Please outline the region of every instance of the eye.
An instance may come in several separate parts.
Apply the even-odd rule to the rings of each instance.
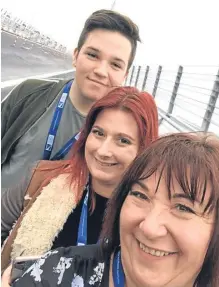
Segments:
[[[129,195],[130,195],[143,200],[148,200],[148,197],[143,193],[138,191],[131,190],[129,191]]]
[[[114,62],[114,63],[111,64],[117,69],[121,69],[122,68],[120,64]]]
[[[93,129],[92,132],[92,133],[98,137],[100,137],[104,136],[104,133],[101,131],[97,129]]]
[[[126,145],[130,145],[131,143],[131,141],[125,138],[120,138],[119,140],[121,144]]]
[[[97,55],[96,54],[91,52],[87,52],[87,54],[89,57],[95,59],[93,58],[97,58]]]
[[[190,208],[185,205],[181,204],[176,204],[175,206],[177,210],[181,212],[185,212],[195,214],[195,212]]]

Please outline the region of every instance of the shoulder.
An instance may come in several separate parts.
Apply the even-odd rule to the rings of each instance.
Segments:
[[[34,179],[42,183],[44,180],[54,178],[54,179],[61,175],[62,175],[63,171],[66,175],[67,173],[68,172],[64,172],[70,165],[70,160],[62,160],[56,161],[44,160],[40,160],[36,166],[34,170],[33,168],[33,175],[32,180]]]
[[[99,286],[103,279],[104,274],[107,264],[107,259],[102,248],[100,244],[84,246],[78,246],[65,248],[61,248],[48,252],[29,268],[24,274],[16,283],[20,283],[12,286],[36,286],[32,283],[41,282],[42,285],[38,285],[43,287],[43,282],[48,282],[50,286],[56,286],[65,282],[66,286]]]
[[[73,258],[75,261],[80,260],[78,261],[85,260],[84,261],[88,260],[93,261],[91,260],[98,261],[104,261],[105,255],[106,255],[102,245],[98,244],[91,244],[93,245],[78,246],[62,247],[57,249],[53,251],[49,251],[47,254],[47,256],[51,256],[55,255],[55,257],[60,257]]]
[[[11,100],[16,97],[16,101],[19,102],[23,97],[24,99],[27,95],[31,95],[31,94],[39,89],[51,86],[57,84],[57,81],[49,81],[42,79],[28,79],[24,81],[15,86],[8,95],[3,101],[3,103],[9,100],[9,99]]]
[[[26,195],[24,204],[25,208],[29,202],[34,195],[35,194],[40,190],[42,189],[42,185],[45,181],[49,181],[46,183],[46,187],[49,184],[51,179],[56,179],[56,185],[59,179],[59,175],[61,175],[63,170],[69,167],[71,161],[67,160],[54,161],[44,160],[39,160],[35,166],[32,171],[32,175],[30,180],[28,188],[26,191]],[[61,184],[63,181],[62,179]]]
[[[30,99],[32,103],[32,97],[36,100],[39,96],[41,99],[41,95],[46,101],[45,93],[48,93],[47,95],[53,97],[57,96],[58,91],[60,91],[69,80],[60,80],[56,79],[52,80],[40,79],[27,79],[18,85],[13,88],[13,89],[3,101],[3,104],[9,101],[13,104],[14,107],[24,102],[27,103]]]
[[[37,165],[36,170],[48,170],[52,169],[53,170],[57,168],[57,169],[60,168],[64,168],[68,166],[69,166],[69,165],[71,161],[69,160],[58,160],[54,161],[48,160],[40,160]]]

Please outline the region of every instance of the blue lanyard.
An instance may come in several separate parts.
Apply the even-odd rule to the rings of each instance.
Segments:
[[[77,241],[77,246],[86,245],[87,243],[87,226],[88,212],[88,208],[89,190],[89,182],[88,185],[86,187],[87,192],[83,203],[82,210],[80,218],[78,234]]]
[[[62,148],[62,149],[53,156],[51,160],[59,160],[64,158],[65,156],[69,151],[73,145],[79,138],[80,132],[75,135],[68,141],[67,142]]]
[[[117,252],[115,252],[113,260],[113,275],[114,287],[124,287],[125,279],[124,272],[121,260],[121,252],[120,250]]]
[[[44,150],[43,157],[44,160],[49,160],[54,146],[55,139],[62,115],[66,102],[72,84],[72,80],[65,85],[63,92],[59,100],[54,113],[50,128],[48,134]],[[57,160],[63,158],[68,152],[73,144],[77,139],[78,138],[78,134],[74,136],[64,145],[64,147],[51,159],[53,160]]]

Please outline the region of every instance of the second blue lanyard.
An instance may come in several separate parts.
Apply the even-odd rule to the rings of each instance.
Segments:
[[[113,262],[113,266],[112,270],[113,275],[114,287],[124,287],[125,283],[125,277],[123,268],[121,258],[121,250],[117,250],[114,254]]]
[[[77,241],[77,246],[86,245],[87,243],[87,229],[88,213],[88,209],[89,191],[89,187],[88,184],[86,188],[87,192],[84,199],[81,213],[79,225]]]

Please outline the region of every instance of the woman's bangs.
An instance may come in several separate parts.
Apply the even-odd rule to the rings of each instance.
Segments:
[[[145,164],[142,163],[141,169],[139,165],[139,172],[135,180],[144,180],[150,177],[155,174],[158,179],[157,182],[157,186],[155,192],[157,192],[162,176],[165,178],[166,184],[168,191],[169,199],[177,191],[174,188],[174,182],[177,181],[181,189],[190,198],[192,202],[200,202],[200,204],[204,206],[204,213],[210,213],[214,209],[215,205],[215,188],[214,179],[207,165],[197,158],[194,157],[192,160],[186,157],[177,157],[173,156],[162,158],[155,157],[153,161],[151,157],[151,159]],[[135,182],[133,180],[132,184]]]
[[[166,177],[166,181],[170,198],[174,190],[174,180],[176,180],[183,191],[186,195],[188,195],[192,202],[200,202],[200,204],[204,206],[204,213],[210,213],[214,209],[215,205],[215,191],[212,174],[210,173],[207,165],[197,157],[195,157],[191,160],[185,157],[181,157],[179,161],[170,159],[168,164],[165,168]]]
[[[141,181],[146,179],[150,177],[154,174],[158,172],[158,170],[163,169],[161,168],[162,164],[162,161],[158,158],[160,157],[154,157],[150,156],[146,162],[142,163],[141,170],[141,172],[139,172],[138,178],[136,179]]]

